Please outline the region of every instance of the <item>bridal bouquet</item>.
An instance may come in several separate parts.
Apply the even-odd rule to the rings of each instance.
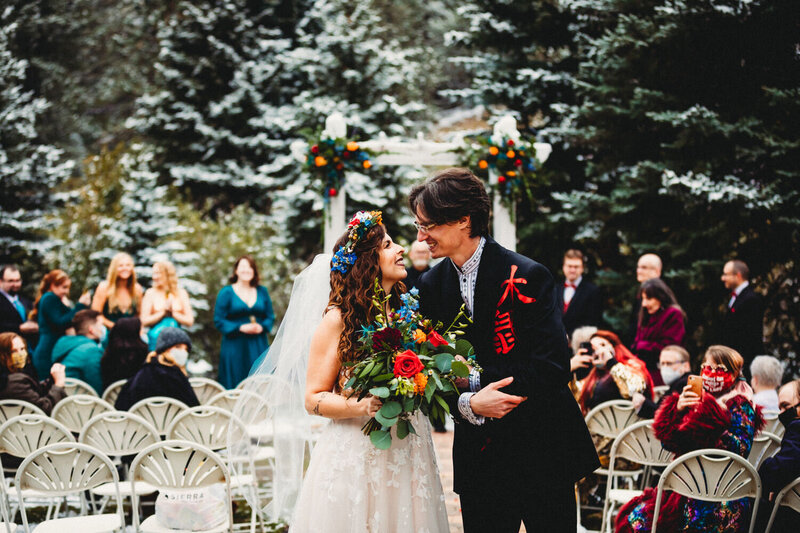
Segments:
[[[418,313],[418,292],[416,288],[401,296],[403,304],[399,310],[386,312],[388,299],[377,282],[373,304],[379,311],[374,324],[363,326],[359,350],[368,355],[359,361],[348,364],[350,377],[344,388],[361,398],[369,394],[381,399],[383,405],[372,419],[367,422],[362,429],[378,449],[389,449],[392,443],[391,428],[396,426],[396,436],[403,440],[410,433],[416,433],[410,419],[412,414],[419,410],[431,419],[444,423],[445,416],[451,412],[445,398],[459,393],[454,379],[469,377],[469,367],[454,357],[461,354],[475,368],[473,347],[468,341],[456,338],[469,319],[462,309],[448,328],[439,334],[441,323],[435,325]]]

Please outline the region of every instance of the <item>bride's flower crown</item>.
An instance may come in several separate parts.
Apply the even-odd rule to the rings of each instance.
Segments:
[[[331,270],[340,272],[346,274],[350,266],[355,263],[356,257],[354,250],[357,243],[373,227],[382,223],[382,211],[359,211],[353,216],[348,225],[348,239],[345,245],[340,246],[333,257],[331,265]]]

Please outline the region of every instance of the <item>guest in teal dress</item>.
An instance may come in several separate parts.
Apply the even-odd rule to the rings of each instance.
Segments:
[[[87,308],[91,301],[89,292],[84,293],[80,298],[78,304],[73,307],[67,298],[71,285],[71,280],[63,270],[54,270],[45,275],[40,285],[37,299],[31,316],[31,320],[37,320],[39,327],[39,342],[33,355],[33,362],[39,377],[48,376],[52,365],[52,350],[57,340],[62,337],[70,326],[73,317],[79,310]]]
[[[267,335],[271,329],[275,319],[270,297],[266,288],[259,285],[259,276],[257,267],[252,257],[246,255],[238,258],[234,264],[234,272],[230,279],[231,284],[221,289],[217,298],[214,311],[214,320],[216,328],[223,334],[219,365],[219,382],[228,389],[234,388],[247,376],[254,362],[269,347]]]
[[[186,290],[179,286],[179,281],[175,267],[170,261],[160,261],[155,263],[152,268],[152,278],[153,286],[145,292],[142,302],[140,318],[143,325],[149,329],[147,333],[149,349],[153,351],[157,343],[157,339],[162,329],[166,327],[191,327],[194,322],[194,315],[189,296]]]

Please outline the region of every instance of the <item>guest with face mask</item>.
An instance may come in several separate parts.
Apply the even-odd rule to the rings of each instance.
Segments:
[[[191,346],[191,341],[188,335],[184,330],[174,327],[165,327],[160,331],[156,344],[156,349],[148,355],[144,364],[128,381],[123,387],[115,404],[116,410],[127,410],[137,402],[143,399],[155,396],[165,396],[177,399],[190,407],[198,406],[199,402],[189,382],[185,368]]]
[[[774,456],[764,459],[758,472],[761,478],[764,500],[759,508],[759,520],[757,524],[757,532],[763,530],[771,513],[775,495],[791,482],[800,477],[800,380],[794,380],[782,386],[778,392],[778,396],[780,412],[779,419],[785,429],[780,448]],[[776,514],[776,518],[771,531],[776,532],[797,532],[797,526],[800,522],[800,513],[782,506]]]
[[[52,364],[50,371],[50,377],[43,381],[38,381],[27,348],[26,342],[20,335],[10,332],[0,333],[0,400],[10,399],[26,401],[37,406],[49,415],[54,405],[67,395],[64,388],[65,380],[64,366],[60,364]]]
[[[673,452],[678,456],[701,448],[714,448],[733,452],[745,458],[749,455],[754,436],[764,426],[764,420],[752,403],[753,391],[741,375],[744,361],[741,355],[731,348],[717,345],[707,348],[701,368],[702,390],[698,395],[688,384],[680,394],[674,393],[665,398],[655,415],[653,430],[664,448]],[[742,531],[749,518],[752,504],[747,498],[723,502],[708,502],[690,499],[668,491],[659,516],[659,530],[670,531],[713,531],[723,533],[734,533]],[[617,515],[616,532],[642,532],[651,531],[656,492],[649,489],[623,507]]]
[[[661,351],[659,359],[659,369],[664,382],[669,388],[660,399],[656,402],[640,393],[633,393],[632,401],[640,418],[652,419],[663,398],[675,393],[680,393],[686,385],[691,372],[690,355],[686,349],[677,345],[669,345]]]

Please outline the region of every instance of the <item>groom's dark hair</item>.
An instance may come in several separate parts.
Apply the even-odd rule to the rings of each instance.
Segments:
[[[489,197],[482,181],[466,168],[452,167],[438,172],[425,182],[412,188],[409,197],[409,204],[412,214],[417,214],[418,209],[422,210],[430,222],[440,225],[456,221],[465,216],[470,216],[470,237],[488,236],[488,225],[490,209]]]

